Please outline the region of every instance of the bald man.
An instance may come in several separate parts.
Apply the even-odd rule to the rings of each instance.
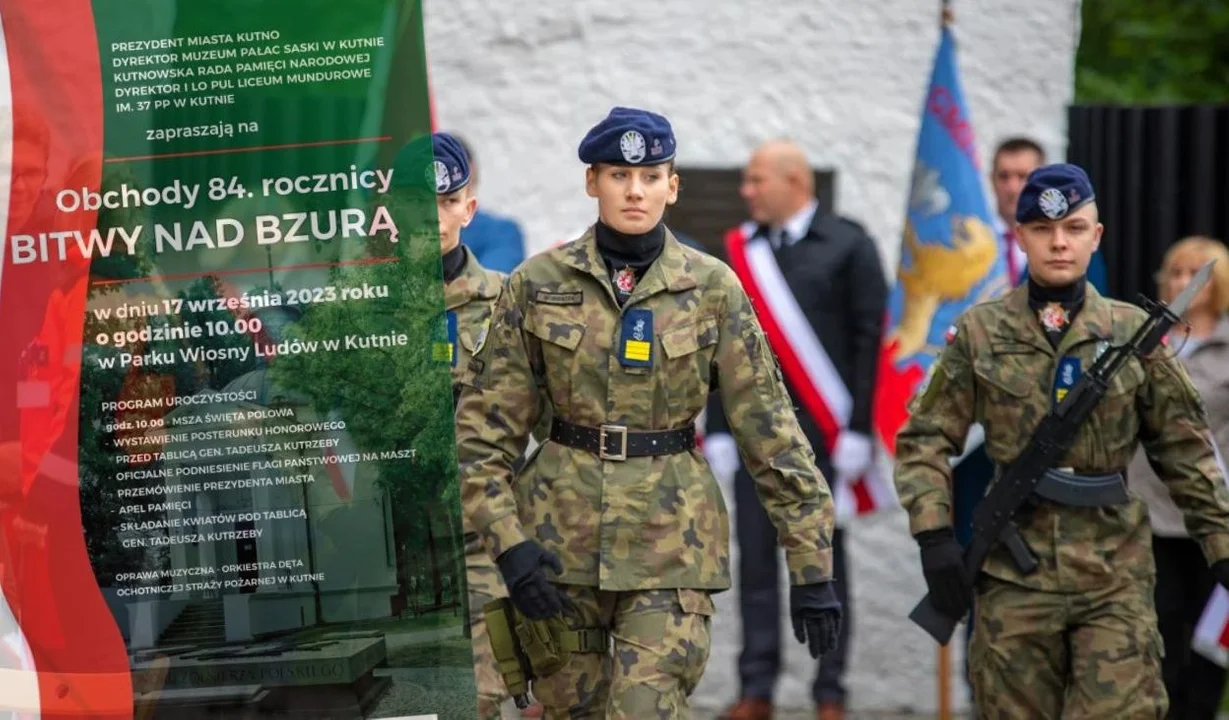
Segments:
[[[795,373],[788,364],[781,366],[800,424],[813,447],[819,466],[833,488],[862,476],[872,463],[871,407],[887,291],[884,273],[874,240],[856,222],[820,211],[810,164],[803,150],[789,140],[773,140],[758,147],[744,170],[740,193],[752,218],[728,235],[731,263],[745,282],[759,286],[764,297],[776,299],[756,303],[757,312],[771,314],[787,338],[771,339],[775,353],[812,358],[818,353],[826,355],[837,376],[817,385],[809,375]],[[740,465],[738,453],[714,398],[707,413],[705,452],[715,473],[726,488],[733,484],[736,532],[739,549],[739,592],[743,646],[739,659],[741,699],[722,716],[730,720],[767,720],[772,717],[772,699],[780,664],[780,591],[776,532],[757,500],[751,476]],[[823,657],[811,688],[819,719],[832,720],[843,717],[846,694],[843,681],[852,617],[842,529],[836,528],[833,539],[834,577],[845,615],[837,649]],[[839,419],[831,454],[822,411],[816,412],[815,396],[831,398],[833,393],[846,393],[847,416]],[[767,242],[775,264],[739,262],[733,253],[761,251]],[[787,293],[770,292],[783,284]]]

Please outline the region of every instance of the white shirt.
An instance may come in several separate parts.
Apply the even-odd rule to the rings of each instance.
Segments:
[[[818,200],[813,198],[809,203],[785,221],[782,225],[769,227],[768,238],[774,248],[779,247],[780,242],[778,238],[782,239],[785,245],[791,246],[807,235],[818,209]]]

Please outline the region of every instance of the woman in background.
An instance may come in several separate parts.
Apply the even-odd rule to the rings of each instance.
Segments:
[[[1128,482],[1132,490],[1144,499],[1149,508],[1157,573],[1155,595],[1158,622],[1164,645],[1163,678],[1170,701],[1169,718],[1214,720],[1224,690],[1226,671],[1190,648],[1194,630],[1216,582],[1196,541],[1189,536],[1179,510],[1149,464],[1141,448],[1128,469]],[[1165,302],[1172,302],[1206,261],[1215,260],[1211,282],[1197,295],[1185,316],[1190,331],[1184,338],[1176,328],[1171,334],[1172,342],[1201,396],[1222,462],[1229,451],[1229,252],[1223,242],[1195,235],[1184,239],[1168,248],[1157,276],[1159,294]]]

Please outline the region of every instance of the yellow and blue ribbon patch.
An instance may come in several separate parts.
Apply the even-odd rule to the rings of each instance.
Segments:
[[[624,314],[621,331],[621,346],[619,356],[621,364],[626,367],[651,367],[652,361],[653,316],[651,310],[638,308],[627,310]]]

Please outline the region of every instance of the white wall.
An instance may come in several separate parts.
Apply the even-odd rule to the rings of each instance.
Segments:
[[[722,0],[623,1],[551,0],[523,3],[470,0],[431,0],[426,3],[428,50],[439,124],[462,133],[474,144],[482,172],[481,203],[521,221],[532,253],[571,236],[592,221],[595,209],[582,190],[583,168],[575,154],[579,140],[615,103],[639,106],[666,114],[675,126],[681,166],[738,168],[757,143],[774,135],[790,135],[805,147],[815,165],[838,171],[837,210],[864,223],[878,239],[888,274],[893,276],[923,97],[938,39],[938,1],[778,0],[770,3]],[[1036,136],[1056,160],[1066,152],[1065,106],[1072,100],[1074,55],[1078,34],[1078,0],[1021,3],[1008,0],[956,0],[953,7],[962,78],[982,158],[988,158],[996,141],[1016,132]],[[904,618],[923,590],[920,571],[902,512],[893,512],[852,527],[856,638],[848,681],[854,708],[935,707],[934,645]],[[714,651],[706,678],[694,698],[697,705],[717,707],[736,693],[737,616],[734,592],[722,594]],[[804,706],[808,701],[809,659],[789,637],[786,671],[778,687],[781,704]],[[964,684],[957,678],[952,686],[963,703]],[[953,670],[962,669],[962,656],[954,655]]]

